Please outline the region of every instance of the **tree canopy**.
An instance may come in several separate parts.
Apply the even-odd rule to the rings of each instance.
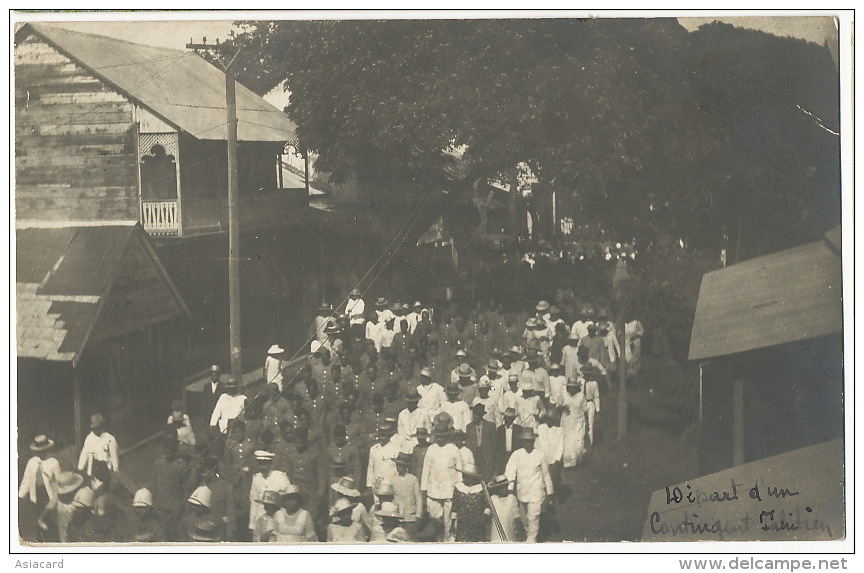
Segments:
[[[357,180],[367,186],[412,194],[445,181],[448,156],[441,150],[465,146],[466,184],[511,174],[518,163],[528,165],[537,179],[533,192],[539,196],[552,191],[578,204],[585,217],[627,236],[655,237],[662,233],[708,249],[717,249],[724,236],[743,236],[742,258],[811,240],[840,220],[838,75],[827,49],[809,43],[715,23],[689,34],[675,19],[552,19],[245,22],[233,44],[241,46],[239,80],[261,94],[280,85],[291,92],[288,113],[297,124],[301,144],[320,153],[316,168]]]

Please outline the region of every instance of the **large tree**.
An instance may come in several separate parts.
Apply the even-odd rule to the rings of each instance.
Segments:
[[[487,178],[503,179],[516,191],[517,165],[528,165],[538,180],[533,191],[541,197],[553,190],[579,203],[585,216],[627,236],[683,238],[686,244],[716,251],[727,234],[734,246],[742,236],[742,258],[809,240],[839,220],[839,152],[836,72],[826,49],[804,42],[714,23],[690,34],[672,19],[507,19],[495,20],[297,21],[247,23],[234,43],[241,46],[241,81],[262,93],[280,84],[292,93],[288,112],[297,123],[301,145],[319,152],[317,168],[357,179],[378,208],[412,203],[416,196],[447,185],[455,192],[471,195],[479,211],[488,201]],[[453,158],[441,151],[466,145],[459,170],[461,185],[447,180]],[[520,198],[514,191],[511,195],[514,211]]]

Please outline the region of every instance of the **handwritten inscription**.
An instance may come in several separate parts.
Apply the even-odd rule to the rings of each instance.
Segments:
[[[685,484],[684,490],[677,486],[672,487],[666,486],[666,505],[679,504],[686,500],[689,504],[695,504],[700,508],[703,503],[714,502],[731,502],[739,499],[739,488],[743,488],[745,484],[737,483],[732,479],[730,489],[718,491],[704,491],[699,488],[694,488],[689,484]],[[764,486],[767,497],[782,498],[797,496],[800,492],[780,487]],[[763,501],[759,485],[755,484],[746,494],[753,500]]]
[[[809,532],[824,532],[829,538],[834,539],[834,532],[829,524],[815,517],[811,506],[780,509],[772,506],[774,501],[792,499],[800,495],[800,491],[778,484],[769,484],[762,480],[746,484],[730,478],[728,487],[721,489],[706,489],[686,483],[681,486],[666,486],[665,491],[666,506],[685,508],[684,515],[677,511],[668,515],[654,510],[649,517],[651,533],[682,538],[715,540],[722,541],[730,537],[737,538],[744,536],[753,529],[758,528],[765,532],[793,532],[801,530]],[[743,516],[717,518],[709,508],[713,506],[731,506],[736,504],[748,504],[746,508],[742,505]],[[700,509],[708,510],[708,516],[700,517]],[[724,510],[723,515],[727,516],[731,513]],[[759,508],[761,504],[765,504],[764,509]]]

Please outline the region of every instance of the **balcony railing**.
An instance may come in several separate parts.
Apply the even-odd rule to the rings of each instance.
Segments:
[[[145,230],[152,235],[167,236],[188,237],[227,232],[228,228],[228,218],[227,197],[206,197],[202,198],[181,198],[182,215],[178,219],[178,205],[176,201],[141,201],[141,219]],[[277,225],[289,222],[300,214],[309,204],[305,189],[279,189],[275,190],[241,193],[239,207],[241,229],[246,230],[271,225]]]
[[[141,201],[141,219],[144,229],[149,233],[155,235],[177,235],[179,231],[179,221],[177,215],[177,201]]]

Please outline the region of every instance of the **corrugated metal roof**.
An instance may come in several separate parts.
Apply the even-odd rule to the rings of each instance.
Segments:
[[[42,23],[31,23],[26,25],[49,43],[92,73],[178,128],[199,139],[214,140],[227,140],[225,88],[225,74],[193,52],[135,44],[103,36],[70,31]],[[236,89],[238,128],[238,140],[245,141],[296,142],[296,125],[281,111],[250,90],[238,83]]]
[[[108,226],[57,228],[32,228],[16,230],[17,269],[16,286],[16,312],[17,356],[55,361],[76,361],[84,349],[93,326],[98,319],[102,301],[109,291],[115,270],[122,261],[130,243],[138,233],[141,240],[147,240],[145,231],[139,226]],[[153,264],[162,271],[157,259]],[[156,257],[155,253],[147,249],[151,257]]]
[[[747,261],[705,274],[701,286],[691,338],[689,358],[693,360],[716,357],[842,332],[842,282],[841,259],[825,240]]]

